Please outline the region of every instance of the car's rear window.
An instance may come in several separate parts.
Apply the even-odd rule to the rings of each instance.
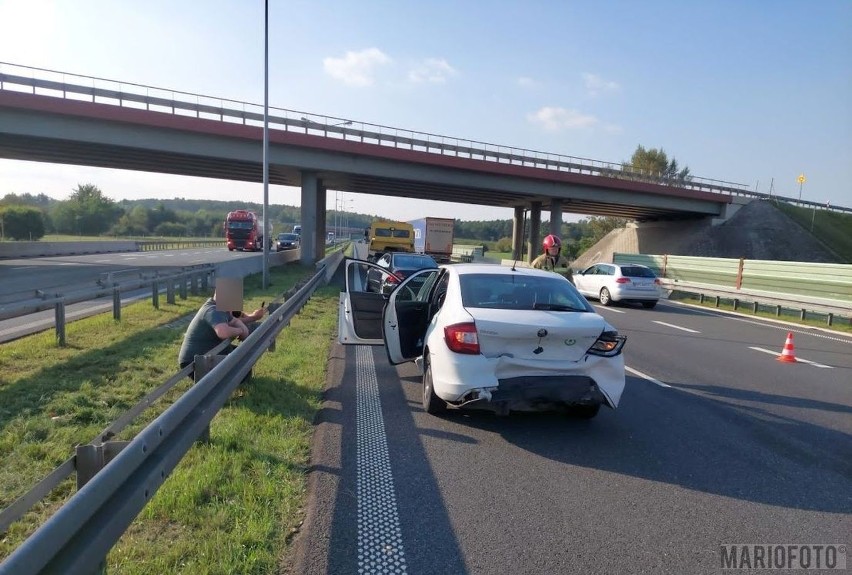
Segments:
[[[645,267],[637,266],[622,266],[621,269],[622,274],[626,277],[656,278],[654,272],[650,269]]]
[[[463,305],[468,308],[488,308],[521,310],[546,309],[550,306],[581,311],[592,311],[587,302],[570,283],[559,277],[521,276],[513,274],[465,274],[459,276]]]
[[[432,258],[427,256],[423,257],[403,255],[398,254],[394,256],[393,263],[396,268],[409,269],[437,268],[438,264]]]

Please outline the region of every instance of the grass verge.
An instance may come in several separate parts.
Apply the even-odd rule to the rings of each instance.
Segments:
[[[275,352],[266,353],[254,367],[252,381],[240,387],[211,423],[211,442],[194,446],[109,554],[107,571],[112,574],[211,573],[275,573],[291,532],[301,521],[313,417],[320,404],[329,348],[336,332],[337,289],[322,287],[278,338]],[[120,323],[107,314],[68,324],[66,347],[58,347],[51,332],[0,345],[0,455],[5,463],[0,473],[0,507],[6,507],[73,453],[74,445],[88,442],[140,398],[177,371],[176,357],[188,319],[206,297],[196,296],[156,310],[141,302],[124,309]],[[61,506],[76,489],[72,477],[0,537],[0,560],[5,557]],[[260,289],[261,278],[253,275],[245,280],[246,310],[271,300],[313,273],[311,269],[285,265],[270,271],[271,289]],[[188,381],[142,415],[116,439],[130,439],[192,384]]]

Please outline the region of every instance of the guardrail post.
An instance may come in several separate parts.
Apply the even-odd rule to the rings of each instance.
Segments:
[[[800,312],[800,320],[803,321],[805,320],[806,316],[806,311],[805,309],[801,309]]]
[[[780,317],[781,313],[782,307],[781,305],[776,305],[776,309],[775,313],[776,317]]]
[[[199,280],[198,275],[194,273],[190,275],[191,281],[190,287],[190,291],[193,296],[198,295],[198,284]]]
[[[225,355],[196,355],[194,358],[194,381],[197,382],[208,373],[226,357]],[[209,443],[210,439],[210,429],[208,424],[200,434],[197,440],[198,442]]]
[[[55,305],[55,321],[56,337],[58,345],[63,346],[66,344],[65,306],[64,301],[59,300]]]
[[[113,314],[114,320],[121,320],[121,306],[120,287],[114,284],[113,291]]]
[[[180,279],[179,292],[180,298],[184,300],[187,299],[187,282],[190,277],[192,277],[187,274],[181,274]]]
[[[705,301],[705,295],[704,293],[700,293],[699,296],[699,303],[703,304]]]
[[[205,272],[201,274],[201,284],[202,292],[206,294],[208,292],[209,272]]]
[[[828,326],[832,326],[833,324],[833,313],[828,313],[827,316],[827,324]]]
[[[75,453],[75,466],[77,474],[77,490],[81,489],[88,482],[108,463],[129,444],[129,441],[109,441],[98,445],[77,445]]]
[[[740,303],[738,299],[734,297],[733,302],[733,310],[736,311],[738,310],[739,304]]]
[[[757,314],[759,305],[757,301],[753,302],[753,307],[752,312],[753,314]]]
[[[274,302],[271,302],[267,308],[268,310],[268,314],[271,316],[282,304]],[[271,340],[271,342],[268,348],[267,348],[269,352],[274,352],[276,348],[276,344],[277,338]]]
[[[718,296],[715,296],[715,306],[717,309],[720,305],[720,296],[716,295]]]
[[[159,309],[159,283],[155,278],[152,282],[152,304],[155,309]]]
[[[167,303],[171,304],[175,304],[175,287],[174,285],[175,281],[172,277],[167,280]]]

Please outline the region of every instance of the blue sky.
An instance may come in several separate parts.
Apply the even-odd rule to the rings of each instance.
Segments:
[[[806,174],[802,198],[852,207],[852,4],[849,0],[753,1],[477,1],[287,1],[270,0],[270,105],[394,127],[611,162],[627,161],[638,145],[662,148],[697,176],[736,182],[767,193],[772,179],[776,194],[798,195],[797,175]],[[263,103],[263,1],[0,0],[0,61],[257,103]],[[179,197],[263,201],[262,185],[112,170],[0,160],[0,194],[29,192],[64,199],[80,182],[96,184],[111,198]],[[473,219],[511,218],[511,210],[451,204],[344,194],[350,210],[373,214],[405,220],[429,215]],[[272,185],[270,203],[299,205],[298,190]]]

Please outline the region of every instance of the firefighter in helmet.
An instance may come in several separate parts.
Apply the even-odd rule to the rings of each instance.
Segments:
[[[552,271],[563,275],[573,283],[573,271],[569,265],[568,260],[561,253],[561,241],[558,236],[551,234],[544,238],[542,244],[544,253],[533,260],[532,267]]]

